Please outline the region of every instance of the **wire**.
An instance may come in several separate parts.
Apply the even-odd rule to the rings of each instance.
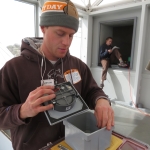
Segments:
[[[61,69],[55,70],[54,68],[56,75],[56,79],[58,76],[64,79],[65,82],[63,71],[63,59],[61,57],[60,60],[61,58],[62,70]],[[60,72],[62,74],[58,74],[57,71]],[[59,71],[59,70],[60,70],[61,71]]]
[[[75,83],[73,82],[73,77],[72,77],[72,69],[71,69],[71,65],[70,66],[69,57],[67,56],[67,58],[69,63],[68,64],[69,64],[69,69],[70,69],[70,77],[71,77],[71,82],[70,83],[73,85]],[[72,82],[72,83],[71,82]]]
[[[129,85],[130,91],[130,97],[133,104],[138,111],[142,114],[150,117],[150,114],[146,113],[138,108],[133,100],[132,96],[132,92],[130,82],[130,66],[129,68],[129,74],[128,79],[129,83],[128,81]]]
[[[61,58],[62,68],[62,77],[64,80],[65,81],[64,75],[63,72],[63,58]]]
[[[43,81],[44,75],[46,71],[46,63],[45,56],[42,50],[41,51],[41,52],[43,56],[41,63],[41,72],[42,84],[43,86],[44,81],[44,79]],[[42,73],[43,63],[43,59],[44,57],[45,68],[43,74]]]

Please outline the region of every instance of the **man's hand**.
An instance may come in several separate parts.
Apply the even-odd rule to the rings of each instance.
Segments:
[[[42,112],[53,108],[53,106],[54,105],[50,104],[46,106],[43,106],[42,103],[52,99],[56,97],[55,96],[53,89],[55,88],[51,86],[42,86],[40,87],[39,87],[33,91],[29,93],[29,95],[25,102],[25,104],[24,102],[20,109],[20,118],[23,119],[30,117],[34,117],[35,116],[40,112]]]
[[[112,49],[109,49],[108,52],[111,53],[112,53]]]
[[[113,110],[110,105],[108,101],[104,99],[99,99],[96,104],[95,111],[94,113],[96,117],[97,121],[97,126],[100,128],[107,127],[108,130],[110,130],[113,125],[114,127],[114,114]]]

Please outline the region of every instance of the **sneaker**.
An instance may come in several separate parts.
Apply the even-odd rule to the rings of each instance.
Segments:
[[[102,88],[103,90],[104,85],[102,82],[100,85],[101,90]]]
[[[127,68],[128,66],[126,63],[122,62],[117,65],[120,67]]]

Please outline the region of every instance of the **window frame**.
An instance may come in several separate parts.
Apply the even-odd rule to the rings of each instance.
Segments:
[[[100,22],[99,23],[99,33],[101,32],[101,25],[111,22],[115,22],[124,21],[133,20],[133,29],[132,40],[131,44],[132,42],[131,49],[130,64],[130,69],[133,69],[134,56],[135,46],[136,37],[137,23],[137,17],[128,17],[130,18],[125,18],[113,20],[108,20]],[[97,66],[101,67],[99,64],[100,59],[99,56],[99,49],[98,51],[98,59]],[[100,45],[101,38],[100,35],[102,34],[99,34],[99,44]],[[123,68],[119,68],[117,69],[121,69]]]

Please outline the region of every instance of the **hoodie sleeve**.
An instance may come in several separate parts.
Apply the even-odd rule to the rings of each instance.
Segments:
[[[20,119],[19,114],[21,105],[22,105],[19,98],[19,91],[17,87],[17,78],[14,74],[15,70],[14,72],[13,68],[9,68],[7,65],[0,70],[0,129],[9,129],[14,128],[17,126],[28,123],[26,121],[28,120],[24,120],[24,121]]]
[[[93,78],[93,77],[90,70],[86,64],[84,64],[84,66],[82,68],[81,79],[82,77],[82,90],[81,95],[86,102],[90,109],[94,109],[95,107],[96,102],[99,98],[103,98],[109,101],[110,102],[108,98],[101,88],[99,88],[97,84]]]
[[[105,51],[105,46],[103,44],[100,48],[100,58],[103,59],[101,58],[106,58],[109,54],[109,53],[106,49]]]

